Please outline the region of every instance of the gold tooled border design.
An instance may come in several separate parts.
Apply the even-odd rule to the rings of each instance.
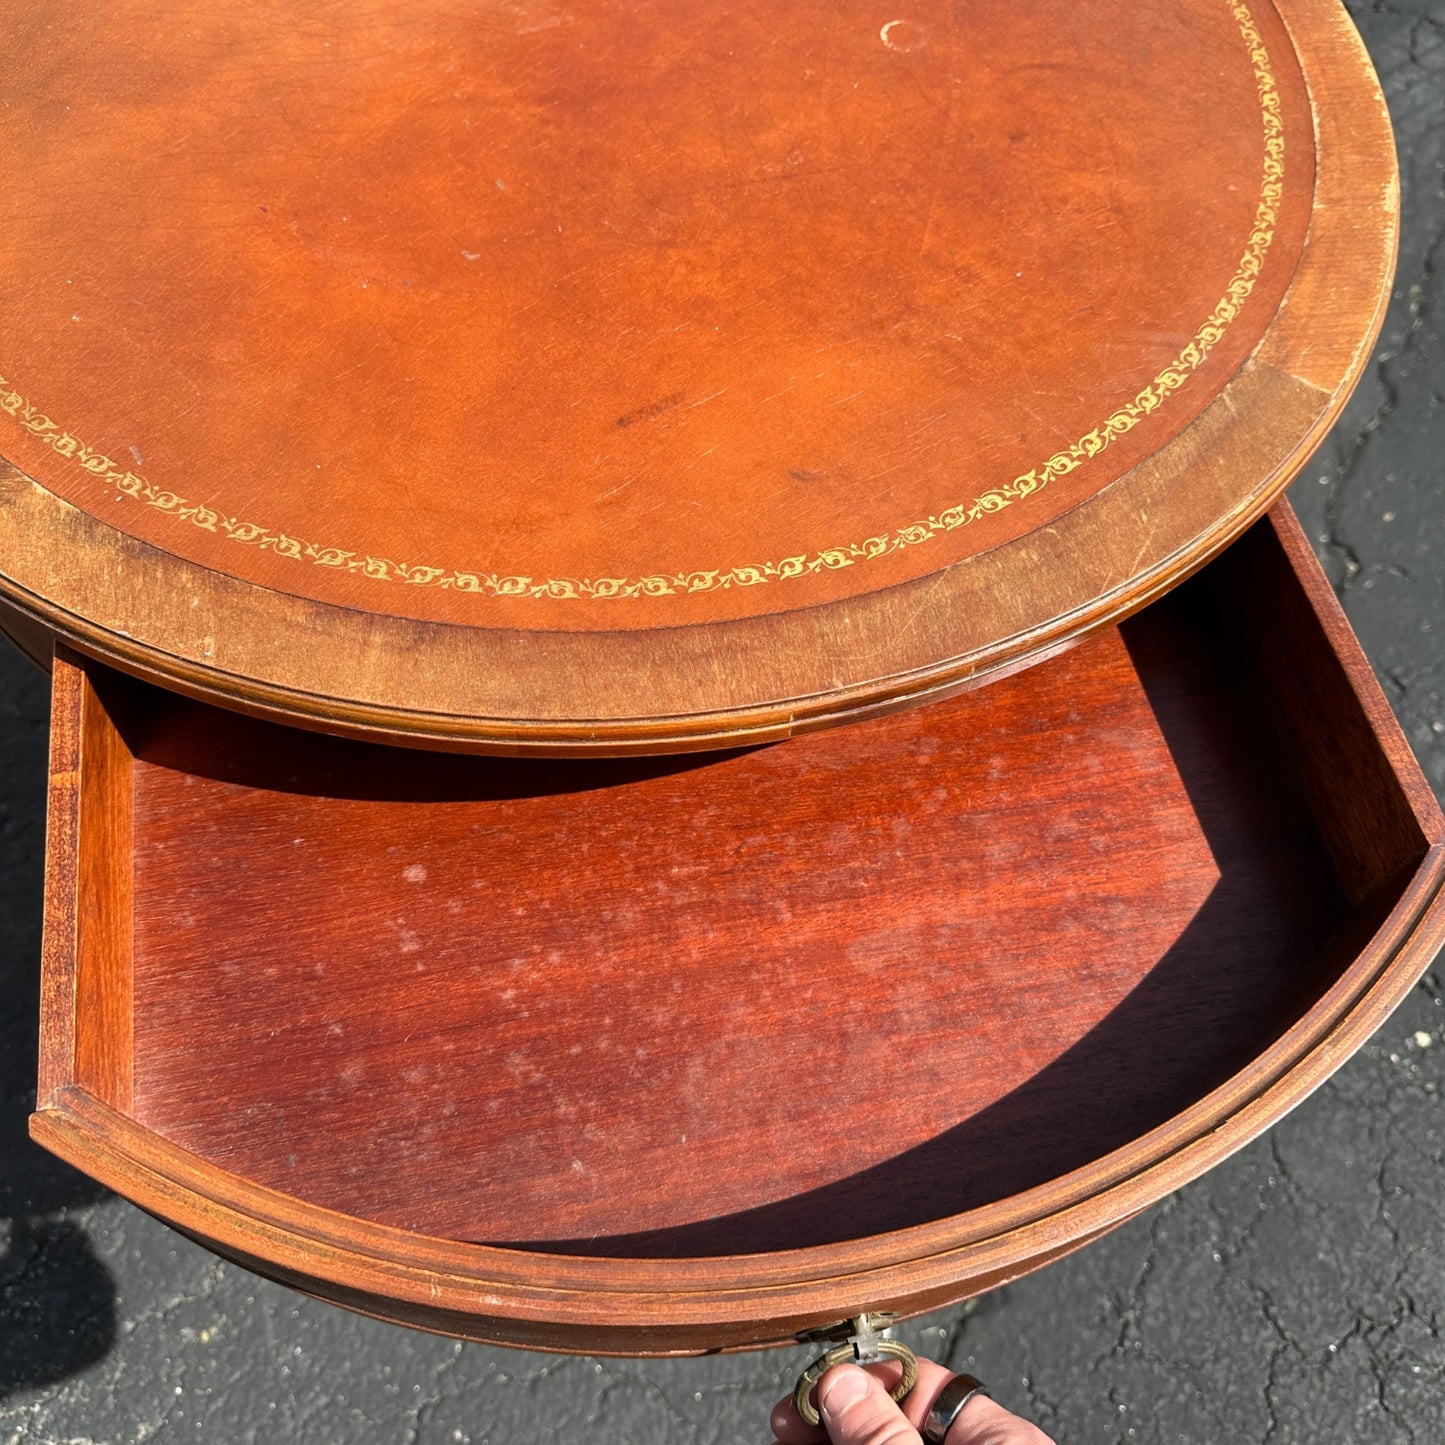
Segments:
[[[882,535],[770,562],[639,576],[602,576],[586,579],[464,572],[433,565],[411,564],[306,541],[189,501],[128,470],[123,470],[39,411],[0,374],[0,409],[57,453],[114,486],[118,492],[200,528],[287,557],[380,580],[487,595],[565,599],[668,596],[755,585],[840,569],[925,543],[1024,500],[1096,456],[1154,412],[1200,368],[1252,292],[1273,239],[1284,174],[1284,132],[1279,99],[1267,49],[1244,0],[1226,0],[1248,50],[1256,79],[1264,130],[1263,178],[1253,228],[1239,263],[1220,301],[1183,350],[1150,384],[1090,432],[1037,467],[975,497]]]

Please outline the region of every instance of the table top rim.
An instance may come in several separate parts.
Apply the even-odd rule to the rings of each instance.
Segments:
[[[566,633],[461,627],[316,602],[232,578],[110,528],[7,464],[0,477],[0,595],[75,647],[165,686],[307,726],[450,749],[507,752],[670,751],[766,740],[937,696],[1027,663],[1135,609],[1193,571],[1263,513],[1306,461],[1362,373],[1388,297],[1398,228],[1398,186],[1389,121],[1370,62],[1346,14],[1325,15],[1298,0],[1277,3],[1307,81],[1316,131],[1317,173],[1309,233],[1289,290],[1258,347],[1199,418],[1162,448],[1050,525],[928,575],[841,602],[722,622]],[[1225,445],[1232,475],[1255,479],[1245,487],[1221,475],[1203,488],[1199,505],[1172,516],[1170,481],[1214,470]],[[1034,579],[1045,562],[1072,574],[1021,594],[1020,577]],[[568,680],[606,676],[606,689],[568,689]],[[278,647],[277,638],[307,639],[307,646]]]

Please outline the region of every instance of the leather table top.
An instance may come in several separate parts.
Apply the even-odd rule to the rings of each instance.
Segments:
[[[67,0],[0,19],[0,245],[0,495],[0,589],[77,645],[170,685],[310,723],[464,747],[677,747],[785,732],[976,681],[1134,607],[1201,562],[1272,501],[1344,398],[1376,322],[1393,246],[1393,160],[1377,113],[1344,153],[1316,149],[1321,104],[1370,113],[1374,81],[1350,31],[1294,2],[911,4],[896,13],[851,0],[445,3]],[[1325,309],[1299,277],[1346,193],[1362,197],[1341,298]]]

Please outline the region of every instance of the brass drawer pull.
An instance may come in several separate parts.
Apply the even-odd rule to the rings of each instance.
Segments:
[[[917,1381],[917,1362],[913,1351],[901,1342],[887,1337],[885,1332],[898,1317],[887,1313],[867,1313],[825,1330],[809,1332],[801,1338],[810,1341],[839,1341],[805,1368],[796,1383],[792,1399],[799,1415],[808,1425],[817,1426],[821,1417],[809,1396],[827,1370],[849,1361],[865,1365],[887,1358],[899,1359],[903,1367],[902,1376],[890,1393],[895,1402],[902,1402]]]

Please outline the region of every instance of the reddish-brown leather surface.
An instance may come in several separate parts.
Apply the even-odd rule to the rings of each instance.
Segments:
[[[122,0],[11,8],[0,22],[0,138],[7,174],[0,200],[0,452],[61,496],[137,536],[227,573],[307,597],[420,618],[526,628],[654,627],[804,606],[902,581],[1041,526],[1177,434],[1215,396],[1270,322],[1300,247],[1314,177],[1308,109],[1287,36],[1267,0],[1186,0],[1167,6],[1053,0],[954,7],[926,0],[897,13],[842,0],[755,0],[722,8],[665,0],[566,7],[543,0],[483,6],[216,0],[164,7]],[[910,543],[899,531],[1014,481],[1102,426],[1178,360],[1241,276],[1249,293],[1210,335],[1204,356],[1099,455],[978,521]],[[704,591],[626,598],[496,597],[491,579],[681,578],[718,571]],[[883,537],[887,556],[742,584],[728,570],[805,558]],[[1262,246],[1257,234],[1269,113],[1282,118],[1284,178]]]

